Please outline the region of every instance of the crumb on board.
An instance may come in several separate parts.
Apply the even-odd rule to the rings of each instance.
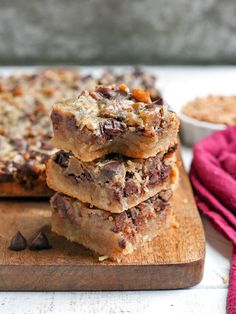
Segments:
[[[222,280],[224,284],[228,284],[229,280],[228,277],[224,276],[221,276]]]
[[[98,260],[101,262],[109,258],[109,256],[104,256],[106,255],[102,256],[100,256],[99,255]]]
[[[177,229],[177,227],[178,229],[180,225],[179,224],[176,220],[176,216],[173,216],[172,219],[172,227]]]
[[[172,225],[173,225],[174,228],[179,228],[179,226],[180,226],[178,222],[174,221]]]

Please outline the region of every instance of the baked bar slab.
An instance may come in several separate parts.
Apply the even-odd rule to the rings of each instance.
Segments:
[[[58,193],[54,195],[51,201],[51,205],[53,209],[52,220],[52,231],[67,238],[68,240],[76,242],[90,249],[103,256],[108,257],[119,261],[124,256],[131,253],[137,248],[141,246],[146,242],[151,240],[171,225],[171,219],[172,209],[168,201],[172,194],[171,190],[164,190],[155,196],[130,209],[119,214],[113,214],[106,211],[95,208],[90,208],[88,205],[70,197]]]
[[[47,163],[46,171],[48,186],[52,189],[73,197],[77,198],[83,202],[89,203],[99,208],[112,212],[121,212],[140,203],[156,194],[163,188],[174,187],[178,178],[178,169],[176,165],[175,147],[171,147],[167,153],[160,153],[156,156],[145,159],[129,159],[123,156],[112,154],[92,162],[83,162],[73,156],[72,154],[60,151],[51,157]]]
[[[131,87],[141,87],[150,91],[151,95],[155,98],[159,93],[155,86],[156,82],[155,77],[139,70],[129,69],[131,70],[119,74],[111,71],[103,71],[96,77],[87,73],[82,73],[75,69],[48,69],[30,74],[15,74],[5,77],[0,77],[0,196],[46,196],[51,193],[46,184],[45,171],[45,162],[55,150],[51,144],[52,131],[50,118],[50,114],[53,104],[61,99],[75,97],[84,89],[93,90],[97,84],[104,82],[107,84],[123,81]]]
[[[59,102],[53,106],[51,117],[53,125],[54,137],[53,141],[56,148],[66,151],[72,151],[75,156],[83,161],[87,162],[92,161],[105,155],[111,153],[117,153],[134,158],[146,158],[156,156],[158,152],[166,151],[176,143],[179,124],[176,114],[170,110],[161,99],[155,102],[151,101],[149,94],[138,89],[133,90],[131,94],[125,85],[121,85],[119,88],[104,86],[98,86],[95,92],[83,91],[78,98]]]

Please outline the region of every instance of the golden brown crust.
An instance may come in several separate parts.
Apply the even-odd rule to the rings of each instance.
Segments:
[[[52,195],[52,191],[45,185],[45,182],[38,183],[36,186],[31,189],[28,189],[16,182],[6,182],[4,183],[0,183],[0,197],[48,197]]]

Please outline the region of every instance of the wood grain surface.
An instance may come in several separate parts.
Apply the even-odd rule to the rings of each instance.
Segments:
[[[175,214],[176,225],[131,255],[124,258],[122,262],[118,264],[110,261],[99,262],[90,251],[77,244],[69,242],[65,239],[56,235],[50,231],[50,209],[47,201],[1,200],[0,205],[0,290],[11,291],[19,290],[26,291],[99,290],[139,290],[162,289],[172,289],[190,287],[200,282],[203,274],[205,251],[205,238],[201,220],[193,198],[192,192],[188,178],[181,164],[180,167],[180,182],[172,200]],[[19,229],[29,241],[41,230],[47,234],[54,249],[42,251],[33,251],[27,250],[19,252],[15,252],[8,250],[10,239]]]

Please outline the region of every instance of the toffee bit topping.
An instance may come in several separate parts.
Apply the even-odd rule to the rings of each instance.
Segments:
[[[49,242],[45,234],[41,232],[40,232],[32,242],[30,246],[30,250],[36,251],[38,250],[42,250],[51,249],[52,247]]]
[[[119,90],[122,92],[130,93],[128,92],[130,92],[128,87],[124,84],[122,84],[119,86]]]
[[[151,102],[150,94],[141,89],[133,89],[132,91],[132,95],[135,100],[139,102],[148,103],[146,104],[151,104],[152,100]]]
[[[13,237],[11,241],[10,245],[8,249],[14,251],[20,251],[26,249],[27,245],[27,242],[23,235],[18,231]]]

